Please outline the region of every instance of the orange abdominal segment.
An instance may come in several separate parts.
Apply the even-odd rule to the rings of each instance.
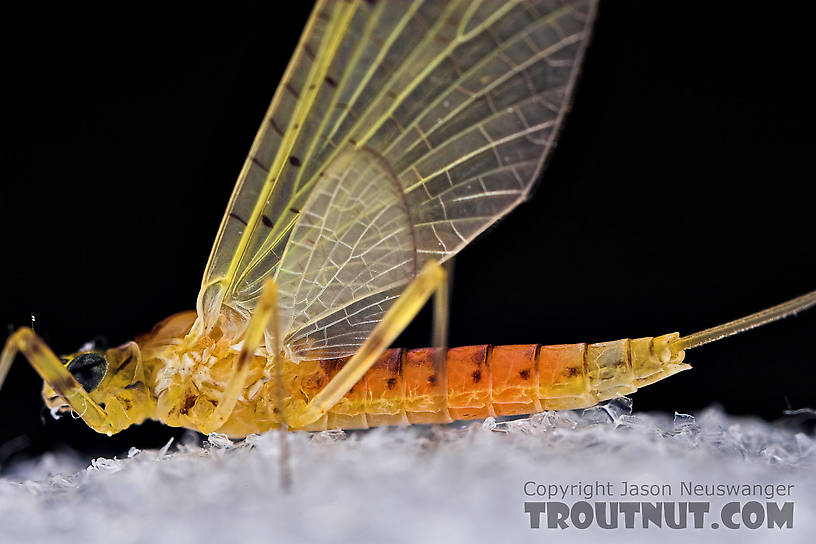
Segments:
[[[450,414],[453,419],[471,419],[487,417],[494,415],[491,404],[491,368],[488,363],[488,345],[455,348],[448,351],[447,362],[448,384],[448,405]]]
[[[413,350],[404,351],[402,369],[405,385],[404,408],[408,422],[412,424],[446,422],[451,420],[446,417],[443,394],[439,386],[440,382],[440,377],[436,375],[436,369],[434,363],[434,350],[430,348],[422,348]]]
[[[364,428],[372,426],[423,423],[440,423],[493,416],[530,414],[548,410],[586,408],[599,402],[630,393],[642,386],[691,367],[683,362],[683,351],[673,353],[665,347],[678,335],[672,334],[654,338],[628,339],[593,344],[476,346],[454,348],[447,351],[445,376],[437,376],[433,348],[387,350],[349,393],[322,418],[307,429],[348,428]],[[306,374],[299,383],[307,399],[317,394],[345,363],[345,359],[309,363],[299,368]]]
[[[404,349],[393,349],[385,352],[366,374],[364,378],[367,393],[365,407],[369,426],[390,425],[397,425],[407,423],[404,412],[405,382],[402,372],[402,361]]]
[[[496,415],[511,415],[540,412],[542,409],[537,392],[537,358],[539,345],[512,345],[510,346],[497,346],[490,350],[490,363],[492,382],[492,402]]]

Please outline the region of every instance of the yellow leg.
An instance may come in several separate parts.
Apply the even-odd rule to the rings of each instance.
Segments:
[[[365,342],[328,384],[316,395],[311,400],[301,412],[290,415],[289,420],[292,427],[299,428],[310,424],[319,419],[351,389],[371,367],[388,347],[413,319],[435,290],[439,292],[445,286],[445,272],[436,261],[431,260],[425,265],[420,273],[405,290],[379,323]]]
[[[449,414],[447,407],[447,348],[449,317],[449,309],[451,285],[451,279],[453,275],[453,257],[444,264],[445,276],[439,285],[434,296],[433,317],[433,327],[432,346],[435,350],[434,363],[434,374],[437,378],[435,387],[436,391],[433,397],[438,402],[437,411],[449,422],[453,421]]]
[[[242,347],[238,357],[235,370],[232,374],[217,407],[205,422],[200,425],[200,431],[206,434],[215,431],[225,423],[232,413],[235,407],[241,391],[245,384],[251,361],[262,341],[267,324],[271,320],[276,332],[276,347],[273,347],[274,357],[278,357],[280,353],[279,346],[280,342],[279,335],[277,289],[276,283],[270,278],[264,284],[258,304],[248,324],[246,333]],[[275,367],[279,369],[279,365],[276,358]]]
[[[48,385],[59,395],[63,397],[72,410],[81,416],[86,423],[97,432],[110,435],[119,430],[113,428],[113,424],[105,412],[90,396],[67,369],[59,358],[55,356],[42,339],[37,336],[31,328],[23,327],[12,334],[7,341],[0,356],[0,388],[16,355],[19,351],[24,355],[32,366]]]
[[[241,350],[239,354],[236,367],[226,387],[218,406],[208,419],[200,427],[201,431],[208,434],[218,429],[227,421],[235,407],[241,390],[244,386],[252,358],[264,337],[264,332],[270,321],[274,332],[273,345],[266,347],[273,353],[276,380],[277,412],[282,415],[281,427],[284,432],[287,428],[283,405],[283,393],[282,372],[279,358],[281,351],[281,335],[279,319],[277,286],[274,280],[270,278],[265,281],[258,304],[250,320]],[[288,445],[285,437],[285,433],[281,433],[280,480],[281,488],[286,492],[291,488],[291,478],[288,462]]]

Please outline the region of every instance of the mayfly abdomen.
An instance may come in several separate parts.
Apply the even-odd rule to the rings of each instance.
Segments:
[[[530,414],[546,410],[587,408],[599,402],[634,392],[639,388],[689,368],[683,361],[684,353],[671,350],[668,344],[679,336],[674,333],[662,336],[590,344],[478,346],[452,348],[447,351],[445,377],[437,376],[433,348],[388,350],[347,395],[309,429],[344,428],[364,428],[372,426],[423,423],[440,423],[493,416]],[[320,362],[313,372],[303,377],[300,388],[309,398],[317,393],[322,385],[332,378],[346,361],[342,360]]]

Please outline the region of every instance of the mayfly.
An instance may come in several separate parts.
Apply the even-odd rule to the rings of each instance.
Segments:
[[[586,407],[625,394],[686,369],[685,350],[804,309],[816,303],[816,292],[751,316],[682,338],[678,333],[592,344],[481,346],[446,349],[447,281],[441,265],[528,196],[548,157],[567,111],[597,9],[595,0],[325,2],[316,5],[242,169],[207,264],[195,310],[173,315],[130,343],[109,350],[86,350],[59,359],[29,327],[13,332],[0,355],[0,385],[19,350],[44,380],[43,397],[51,410],[74,411],[95,431],[109,435],[150,418],[208,433],[217,431],[236,437],[280,427],[308,430],[435,422]],[[434,348],[410,350],[387,348],[434,294]]]

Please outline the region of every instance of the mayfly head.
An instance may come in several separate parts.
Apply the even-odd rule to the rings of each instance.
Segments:
[[[83,350],[61,358],[66,368],[74,378],[97,404],[104,404],[107,397],[131,385],[134,371],[140,359],[140,355],[138,347],[133,341],[122,346],[109,349]],[[70,411],[67,400],[60,395],[47,382],[43,384],[42,395],[46,405],[53,413]]]
[[[85,351],[62,357],[61,358],[67,369],[80,385],[90,394],[97,390],[107,374],[108,368],[108,362],[103,351]],[[64,398],[58,394],[54,390],[48,383],[44,383],[42,393],[46,405],[53,413],[68,411],[69,407]]]

